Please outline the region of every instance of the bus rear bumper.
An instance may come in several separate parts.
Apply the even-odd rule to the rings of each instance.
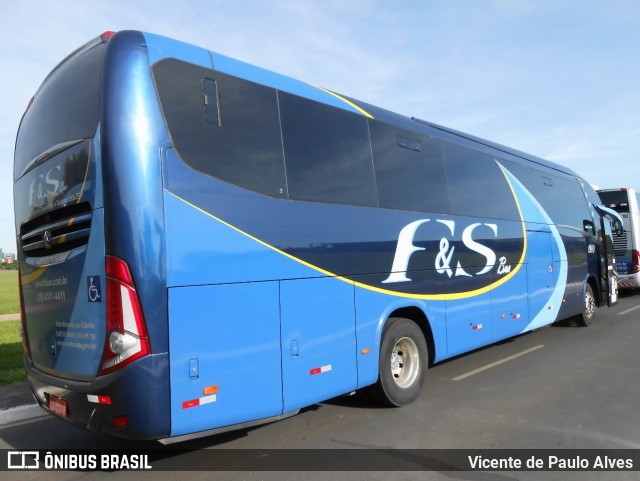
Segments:
[[[168,353],[147,356],[136,361],[118,372],[97,377],[91,382],[69,380],[51,375],[38,369],[25,353],[24,363],[29,384],[36,400],[43,410],[59,418],[88,430],[131,439],[149,440],[167,437],[170,431],[170,414],[168,374]]]
[[[631,274],[625,275],[623,274],[618,276],[618,289],[635,289],[640,287],[640,272],[635,274]]]

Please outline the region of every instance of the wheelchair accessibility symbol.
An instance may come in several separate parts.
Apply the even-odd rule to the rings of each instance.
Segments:
[[[102,301],[101,297],[101,293],[100,276],[87,276],[88,302],[100,302]]]

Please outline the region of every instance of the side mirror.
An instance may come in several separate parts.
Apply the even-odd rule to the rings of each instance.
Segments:
[[[623,225],[621,216],[615,211],[611,209],[604,206],[598,205],[594,205],[594,207],[599,214],[604,218],[606,218],[610,220],[612,230],[615,234],[619,234],[623,232]]]
[[[623,227],[621,222],[617,219],[615,219],[612,223],[612,227],[614,234],[619,235],[623,233]]]

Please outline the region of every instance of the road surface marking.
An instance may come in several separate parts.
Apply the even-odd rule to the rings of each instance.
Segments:
[[[636,309],[640,308],[640,305],[633,307],[624,311],[618,313],[618,315],[623,315],[628,313]]]
[[[458,381],[474,375],[512,360],[537,350],[544,347],[544,345],[538,345],[521,352],[486,365],[456,377],[452,378],[453,381]]]

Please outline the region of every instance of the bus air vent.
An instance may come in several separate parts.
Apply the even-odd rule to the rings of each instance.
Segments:
[[[622,257],[626,255],[627,249],[627,232],[623,231],[622,233],[618,234],[613,234],[614,253],[616,257]]]
[[[25,257],[44,257],[69,251],[73,249],[87,244],[90,232],[92,215],[90,205],[86,202],[65,207],[57,210],[48,212],[22,225],[20,231],[20,246]]]

